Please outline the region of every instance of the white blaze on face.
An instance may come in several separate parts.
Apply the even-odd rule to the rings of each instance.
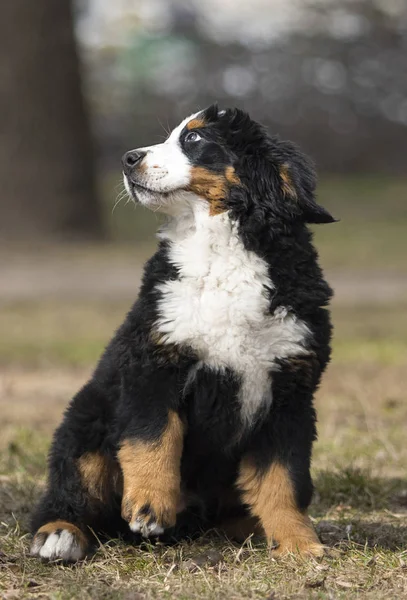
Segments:
[[[191,163],[183,151],[180,140],[180,134],[188,122],[198,116],[200,112],[190,116],[183,121],[174,129],[169,137],[164,143],[136,149],[147,153],[137,170],[136,181],[144,189],[136,188],[134,192],[141,203],[148,206],[162,205],[166,203],[165,198],[160,198],[159,194],[171,194],[180,190],[184,190],[189,185],[191,176]],[[133,192],[127,178],[124,174],[124,184],[127,191],[131,196]]]

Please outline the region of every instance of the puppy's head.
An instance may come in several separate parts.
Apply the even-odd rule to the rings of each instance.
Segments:
[[[205,203],[211,216],[228,211],[238,220],[259,219],[263,222],[282,221],[301,221],[311,223],[328,223],[335,220],[327,211],[316,203],[314,196],[316,181],[315,173],[311,163],[294,145],[269,135],[264,127],[251,119],[247,113],[237,109],[219,111],[215,104],[186,119],[175,129],[164,143],[129,151],[122,158],[124,181],[128,193],[142,204],[154,210],[175,214],[185,206],[199,199]]]
[[[129,151],[122,158],[124,183],[128,193],[142,204],[155,210],[175,214],[182,209],[185,203],[192,202],[198,197],[207,202],[211,216],[227,210],[226,202],[233,185],[241,185],[233,166],[236,158],[218,126],[219,115],[216,106],[212,107],[189,117],[173,130],[169,137],[164,143]]]

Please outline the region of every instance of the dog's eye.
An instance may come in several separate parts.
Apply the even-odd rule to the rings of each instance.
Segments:
[[[191,131],[193,132],[189,132],[185,137],[185,141],[188,142],[197,142],[201,140],[202,139],[200,135],[195,131]]]

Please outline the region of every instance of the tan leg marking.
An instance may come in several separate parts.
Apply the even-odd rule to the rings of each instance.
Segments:
[[[136,440],[125,440],[122,444],[118,456],[124,478],[124,489],[122,503],[122,516],[129,524],[131,529],[144,535],[161,533],[163,529],[175,525],[177,509],[181,501],[180,492],[180,465],[183,445],[184,427],[182,421],[174,411],[169,411],[168,418],[168,423],[160,439],[154,443],[148,443]]]
[[[109,503],[114,495],[122,493],[122,476],[119,465],[114,459],[99,452],[88,452],[81,456],[78,461],[78,469],[80,473],[83,487],[87,490],[92,500],[97,500],[104,504]]]
[[[73,562],[80,560],[86,555],[89,547],[89,541],[85,534],[77,527],[71,523],[57,520],[46,524],[39,528],[32,541],[30,553],[33,556],[47,560],[63,560]]]
[[[251,512],[260,519],[270,545],[277,542],[278,546],[273,552],[276,556],[291,552],[314,556],[320,556],[324,554],[324,549],[318,538],[306,513],[299,510],[296,504],[293,486],[287,469],[279,463],[273,463],[267,472],[262,475],[257,472],[251,460],[245,459],[241,465],[238,483],[238,487],[243,491],[243,499],[251,508]]]

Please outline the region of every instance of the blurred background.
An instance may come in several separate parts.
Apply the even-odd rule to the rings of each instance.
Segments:
[[[275,132],[300,144],[316,161],[320,179],[317,197],[341,222],[314,229],[323,268],[336,293],[333,308],[335,331],[333,361],[317,398],[320,435],[315,454],[314,469],[365,469],[389,480],[406,474],[407,450],[405,446],[407,339],[407,10],[406,0],[252,0],[248,2],[237,0],[81,0],[74,2],[7,0],[2,3],[0,33],[0,415],[1,470],[31,478],[43,475],[45,451],[52,431],[70,397],[86,379],[105,345],[136,296],[144,260],[154,251],[159,216],[127,203],[122,196],[120,157],[128,149],[161,141],[180,119],[216,100],[222,106],[241,106]]]

